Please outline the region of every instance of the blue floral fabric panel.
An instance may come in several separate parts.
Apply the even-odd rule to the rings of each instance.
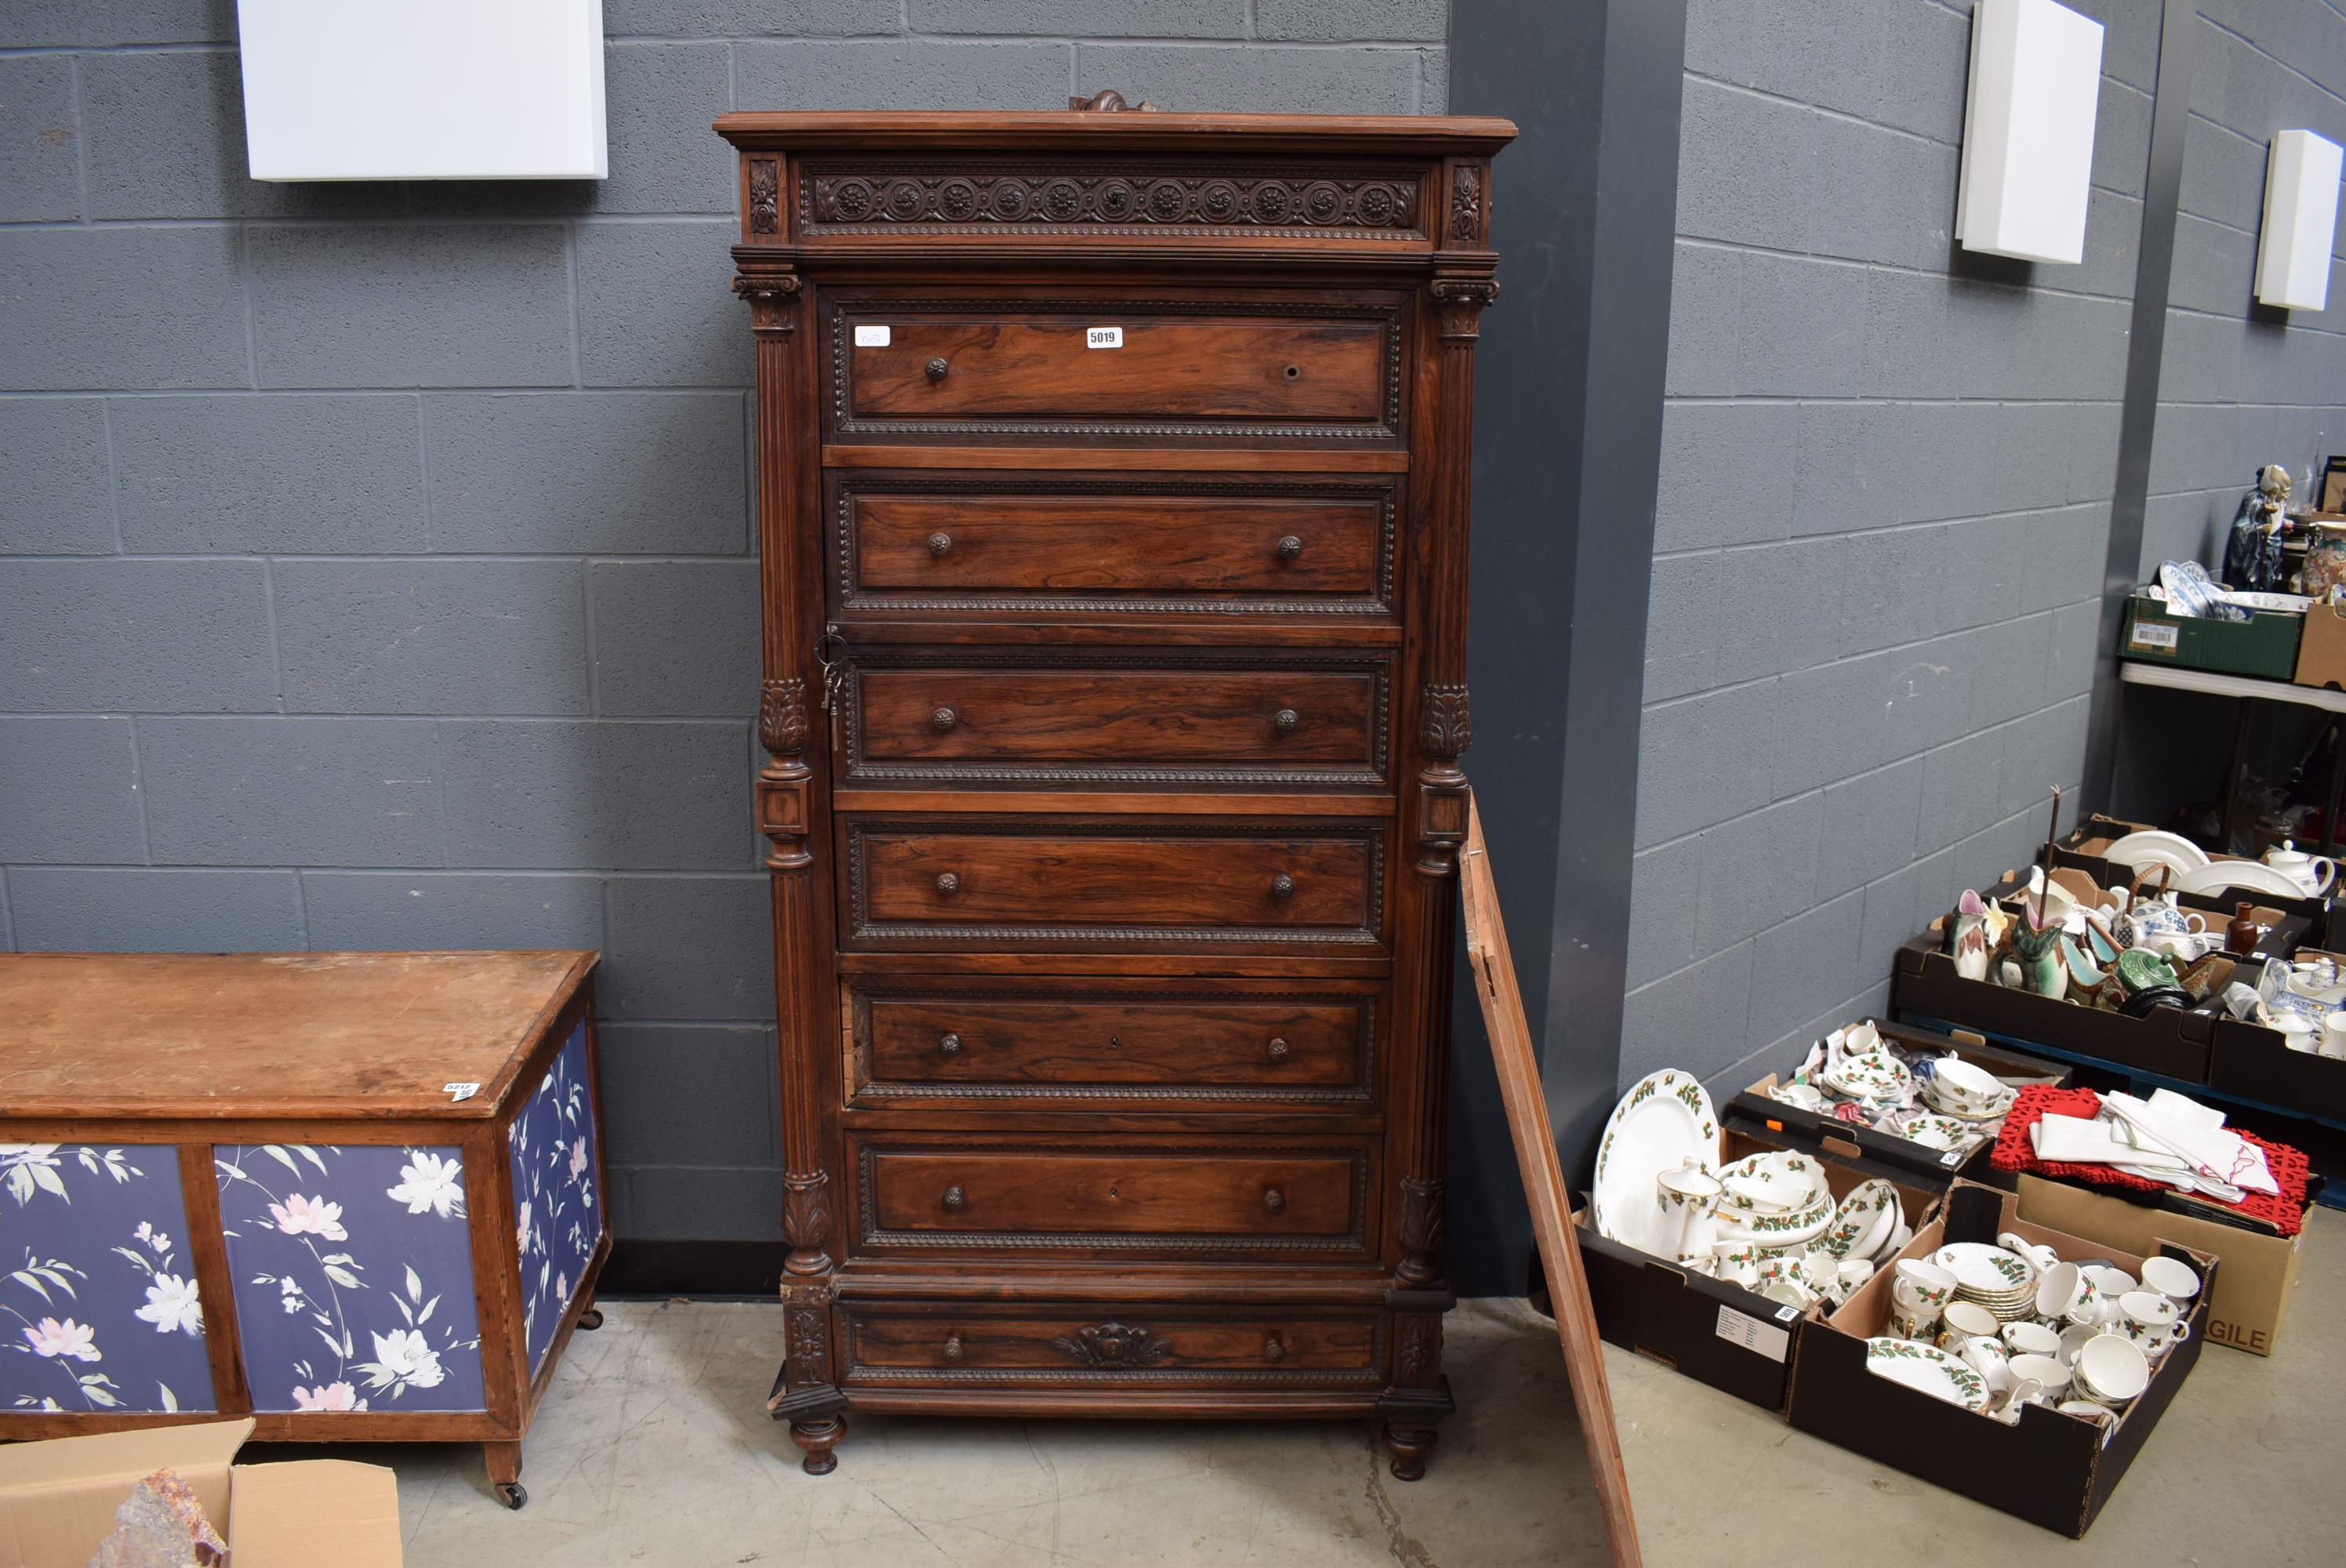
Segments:
[[[213,1151],[245,1370],[254,1410],[260,1411],[477,1411],[485,1409],[477,1317],[460,1149],[368,1145],[219,1145]]]
[[[509,1130],[509,1156],[531,1376],[535,1376],[603,1235],[605,1209],[595,1184],[599,1163],[590,1091],[585,1022],[581,1020]]]
[[[165,1145],[0,1145],[0,1409],[148,1412],[211,1411],[216,1406],[188,1229],[177,1147]]]

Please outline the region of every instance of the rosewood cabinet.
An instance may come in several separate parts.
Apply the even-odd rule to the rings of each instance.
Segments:
[[[1515,133],[1505,121],[1081,112],[1059,114],[728,114],[716,127],[739,150],[742,219],[735,281],[755,335],[764,622],[758,821],[770,846],[783,1104],[786,1357],[770,1406],[821,1474],[852,1410],[997,1415],[1382,1417],[1397,1476],[1419,1475],[1444,1412],[1442,1137],[1456,860],[1465,832],[1464,654],[1472,352],[1496,260],[1487,247],[1488,160]]]

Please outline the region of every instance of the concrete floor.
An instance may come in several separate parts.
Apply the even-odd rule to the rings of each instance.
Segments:
[[[408,1568],[597,1568],[600,1564],[967,1565],[1368,1565],[1460,1568],[1604,1562],[1603,1543],[1553,1329],[1515,1300],[1467,1302],[1450,1320],[1448,1366],[1460,1405],[1422,1482],[1393,1481],[1365,1424],[1001,1422],[859,1418],[831,1477],[802,1475],[797,1451],[760,1409],[781,1348],[780,1310],[761,1304],[612,1302],[604,1330],[576,1337],[525,1449],[528,1508],[511,1514],[492,1500],[475,1449],[449,1445],[336,1450],[399,1470]],[[1790,1430],[1766,1413],[1608,1347],[1607,1356],[1647,1562],[1655,1568],[2029,1563],[2333,1565],[2346,1561],[2346,1488],[2338,1484],[2346,1437],[2346,1213],[2316,1212],[2298,1294],[2279,1353],[2269,1359],[2212,1346],[2087,1538],[2076,1543]],[[321,1451],[273,1445],[250,1451],[259,1459]]]

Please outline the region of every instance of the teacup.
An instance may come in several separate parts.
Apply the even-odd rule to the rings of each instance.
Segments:
[[[2076,1264],[2057,1260],[2043,1269],[2038,1278],[2035,1308],[2040,1317],[2048,1319],[2063,1319],[2074,1308],[2089,1287]]]
[[[2104,1332],[2088,1339],[2076,1351],[2072,1363],[2072,1381],[2078,1391],[2092,1401],[2115,1408],[2138,1397],[2147,1385],[2150,1376],[2149,1361],[2139,1346],[2122,1335]]]
[[[1997,1246],[2019,1255],[2032,1261],[2040,1274],[2060,1261],[2058,1255],[2051,1247],[2029,1242],[2014,1231],[1998,1235]]]
[[[2134,1277],[2113,1264],[2087,1262],[2080,1265],[2082,1271],[2101,1297],[2113,1300],[2123,1294],[2139,1288],[2139,1283]]]
[[[2134,1291],[2118,1298],[2119,1318],[2115,1327],[2154,1359],[2172,1346],[2188,1338],[2190,1329],[2182,1307],[2154,1291]]]
[[[1886,1331],[1891,1337],[1927,1344],[1935,1342],[1941,1328],[1941,1315],[1935,1310],[1913,1309],[1893,1305],[1886,1321]]]
[[[2109,1407],[2082,1399],[2066,1400],[2055,1407],[2058,1412],[2087,1420],[2101,1429],[2105,1443],[2114,1431],[2118,1419],[2116,1413]]]
[[[1992,1394],[2004,1394],[2013,1388],[2014,1380],[2009,1366],[2011,1360],[1999,1339],[1991,1336],[1972,1338],[1950,1352],[1981,1376]]]
[[[2186,1264],[2167,1256],[2145,1257],[2142,1271],[2142,1285],[2145,1289],[2154,1291],[2180,1306],[2197,1295],[2201,1286],[2199,1276]]]
[[[2028,1402],[2054,1404],[2066,1398],[2073,1380],[2072,1370],[2051,1357],[2034,1354],[2019,1354],[2008,1358],[2009,1373],[2016,1386],[2025,1381],[2035,1382],[2039,1389]]]
[[[1892,1296],[1907,1306],[1933,1310],[1943,1309],[1953,1298],[1958,1283],[1953,1275],[1945,1269],[1921,1258],[1901,1258],[1896,1265]]]
[[[2319,1054],[2334,1059],[2346,1058],[2346,1012],[2334,1012],[2324,1015],[2321,1033],[2318,1044]]]
[[[2015,1356],[2031,1355],[2057,1359],[2062,1338],[2051,1329],[2029,1319],[2019,1319],[2002,1325],[2001,1336],[2008,1350]]]
[[[1875,1271],[1875,1266],[1870,1259],[1851,1258],[1841,1260],[1836,1266],[1836,1275],[1840,1294],[1844,1298],[1853,1294],[1871,1279]]]
[[[1958,1301],[1950,1304],[1941,1315],[1942,1326],[1939,1340],[1940,1347],[1958,1354],[1971,1339],[1993,1340],[2000,1353],[2003,1348],[1999,1321],[1990,1310],[1971,1302]]]

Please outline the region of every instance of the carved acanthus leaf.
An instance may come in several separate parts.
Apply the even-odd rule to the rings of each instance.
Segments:
[[[1472,744],[1472,728],[1467,688],[1462,685],[1433,685],[1422,691],[1420,740],[1426,756],[1447,760],[1456,759]]]
[[[802,754],[807,748],[810,732],[805,682],[798,677],[768,680],[764,683],[759,725],[760,742],[770,754],[780,756]]]
[[[749,167],[750,229],[752,234],[772,234],[777,232],[779,213],[779,168],[774,159],[752,159]]]
[[[784,1224],[786,1236],[795,1251],[820,1252],[830,1239],[832,1218],[829,1202],[827,1172],[809,1175],[786,1175],[784,1178]]]
[[[1150,1366],[1170,1353],[1170,1346],[1145,1329],[1111,1321],[1080,1327],[1072,1338],[1055,1338],[1053,1344],[1076,1360],[1090,1368],[1120,1369]]]
[[[1481,241],[1484,229],[1484,201],[1481,168],[1474,165],[1464,165],[1456,168],[1453,178],[1449,236],[1454,241],[1471,244]]]

